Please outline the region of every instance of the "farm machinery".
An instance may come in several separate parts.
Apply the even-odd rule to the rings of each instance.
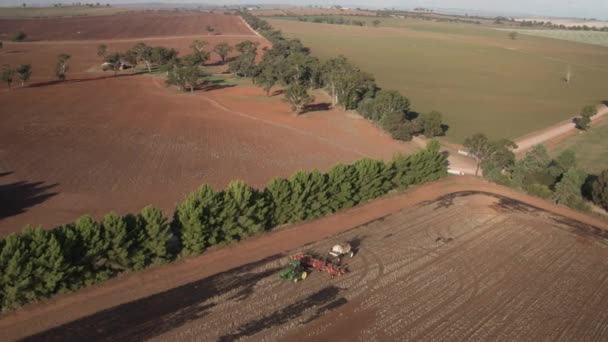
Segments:
[[[343,244],[339,245],[335,245],[329,253],[333,257],[337,259],[337,261],[327,260],[316,258],[309,254],[299,253],[291,256],[288,264],[279,274],[280,279],[297,282],[300,280],[304,280],[312,271],[316,271],[328,273],[332,277],[344,275],[348,271],[345,266],[340,265],[341,259],[344,255],[354,256],[354,252],[349,244]]]

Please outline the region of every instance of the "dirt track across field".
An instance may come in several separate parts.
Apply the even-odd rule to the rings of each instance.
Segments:
[[[30,340],[72,340],[95,339],[118,340],[233,340],[239,338],[266,340],[280,337],[319,340],[363,338],[420,340],[422,336],[436,340],[472,339],[489,340],[537,340],[550,335],[552,339],[605,340],[608,317],[604,313],[608,295],[604,270],[608,261],[608,247],[605,242],[607,223],[563,207],[470,177],[453,177],[411,191],[405,194],[382,199],[315,221],[292,227],[207,253],[198,258],[129,275],[40,304],[29,306],[0,319],[0,329],[8,340],[34,335]],[[297,284],[278,281],[277,273],[289,253],[303,249],[322,253],[334,243],[346,239],[358,247],[358,254],[348,262],[350,273],[342,278],[330,279],[324,274],[314,273],[304,282]]]
[[[540,131],[534,132],[520,138],[515,141],[518,147],[515,151],[515,153],[522,153],[534,146],[538,144],[541,144],[567,134],[572,131],[576,130],[576,124],[571,120],[567,120],[547,128]],[[603,105],[598,106],[598,111],[596,115],[591,118],[591,124],[601,119],[604,115],[608,114],[608,106],[601,104]]]

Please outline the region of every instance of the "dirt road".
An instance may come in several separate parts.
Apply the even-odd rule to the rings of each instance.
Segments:
[[[552,139],[554,139],[571,131],[576,130],[576,126],[571,120],[567,120],[545,129],[531,133],[523,137],[519,138],[515,141],[518,147],[514,152],[518,154],[524,152],[535,145],[543,143]],[[608,106],[601,104],[603,105],[598,106],[598,113],[592,118],[591,123],[592,124],[608,113]]]
[[[538,241],[554,241],[553,234],[559,234],[562,250],[572,249],[571,240],[552,228],[552,222],[578,232],[575,238],[593,244],[597,235],[605,235],[606,223],[566,208],[470,177],[452,177],[411,191],[406,194],[385,198],[315,221],[295,226],[231,246],[208,252],[197,258],[120,277],[100,285],[21,309],[0,319],[0,330],[7,340],[22,338],[56,328],[38,336],[35,340],[68,340],[89,338],[118,340],[150,338],[183,340],[204,339],[208,336],[244,337],[267,333],[265,326],[274,326],[274,337],[297,332],[296,328],[341,306],[361,295],[356,286],[344,294],[342,288],[348,288],[348,281],[378,276],[380,261],[392,269],[398,264],[386,263],[383,255],[364,253],[360,260],[367,264],[367,271],[354,273],[342,283],[336,283],[327,288],[326,280],[318,273],[308,284],[312,285],[296,297],[291,284],[283,284],[275,292],[267,293],[264,289],[279,286],[276,280],[276,270],[284,261],[284,253],[398,212],[395,231],[388,229],[384,235],[402,232],[400,227],[419,226],[414,222],[430,214],[429,209],[450,208],[453,203],[473,192],[483,192],[482,196],[500,198],[500,204],[509,210],[509,228],[502,236],[515,229],[528,226],[526,233],[512,233],[522,237],[541,234]],[[483,222],[493,204],[481,198],[484,205],[461,203],[449,211],[462,217],[435,216],[439,221],[422,222],[420,227],[436,227],[441,235],[433,234],[432,238],[458,238],[458,227],[485,227],[484,231],[500,232],[501,226],[496,222],[489,228]],[[277,312],[277,316],[266,316],[257,300],[265,296],[269,311]],[[377,316],[357,317],[349,322],[373,322]],[[216,328],[207,335],[199,329],[207,325],[206,320]],[[562,284],[560,288],[567,291],[569,282],[555,279],[551,284]],[[445,286],[455,281],[438,277]],[[309,247],[325,248],[330,241]],[[440,232],[448,221],[453,228]],[[525,217],[534,212],[533,224]],[[341,320],[332,315],[333,327]],[[242,310],[242,319],[251,320],[249,324],[237,318]],[[366,298],[374,299],[373,292],[366,292]],[[423,212],[417,212],[423,203],[434,203],[424,206]],[[544,220],[556,216],[561,222]],[[484,245],[493,246],[495,240],[488,240]],[[473,312],[480,307],[474,305],[467,310]],[[230,270],[243,265],[248,265],[234,272]],[[513,243],[531,243],[532,239]],[[476,256],[476,260],[486,260],[484,256]],[[414,287],[401,294],[413,293]],[[313,327],[320,329],[321,320]],[[390,277],[384,281],[394,284]],[[365,282],[370,289],[374,283]],[[462,194],[457,196],[445,196],[454,193]],[[249,315],[254,309],[256,318]],[[594,255],[591,249],[585,254]],[[458,281],[457,286],[467,286]]]

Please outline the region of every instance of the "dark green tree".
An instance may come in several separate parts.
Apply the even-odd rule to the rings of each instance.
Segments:
[[[145,265],[154,264],[160,264],[167,261],[172,257],[169,253],[169,243],[172,237],[172,234],[167,220],[159,209],[148,206],[141,211],[141,213],[136,217],[141,230],[144,234],[144,239],[142,245],[145,258]]]
[[[221,209],[222,202],[219,194],[214,191],[209,185],[204,185],[191,194],[177,206],[174,216],[173,223],[173,231],[180,236],[182,248],[182,254],[186,256],[192,256],[201,254],[206,248],[220,242],[220,238],[217,218]]]
[[[442,114],[437,111],[430,111],[432,112],[422,114],[420,118],[422,122],[422,129],[425,136],[431,138],[437,136],[443,135],[444,131],[442,125]]]
[[[108,245],[106,253],[106,264],[111,273],[114,274],[129,270],[133,268],[133,264],[131,252],[133,246],[133,242],[129,233],[127,220],[113,213],[110,213],[105,216],[102,222],[102,225]]]
[[[271,225],[274,226],[280,225],[288,223],[292,220],[294,208],[292,204],[292,199],[293,193],[291,183],[289,180],[281,178],[275,178],[267,185],[266,190],[267,196],[270,200],[272,209],[271,214]]]
[[[222,224],[220,228],[222,232],[224,241],[230,243],[241,239],[264,231],[268,226],[270,217],[269,206],[263,194],[241,181],[232,181],[223,194],[223,203],[220,218]]]
[[[594,182],[592,186],[592,198],[594,203],[600,206],[606,210],[608,210],[608,170],[603,170]]]
[[[556,202],[556,203],[565,205],[576,208],[580,210],[584,210],[586,206],[582,198],[581,190],[587,176],[585,173],[573,168],[572,168],[564,173],[560,181],[556,184],[553,198]]]

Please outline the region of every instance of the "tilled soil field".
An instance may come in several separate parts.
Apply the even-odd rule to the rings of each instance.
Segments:
[[[39,19],[0,19],[0,39],[7,40],[10,34],[20,31],[26,33],[29,41],[49,40],[58,41],[69,40],[114,39],[173,36],[205,34],[214,35],[256,35],[245,24],[239,16],[218,14],[197,13],[146,12],[101,16]],[[207,26],[213,28],[212,32],[207,31]]]
[[[481,340],[521,341],[556,340],[607,340],[608,294],[606,268],[608,261],[608,248],[600,230],[505,197],[479,192],[457,192],[374,221],[327,240],[305,246],[305,250],[323,255],[337,241],[349,241],[358,250],[354,258],[344,260],[351,273],[332,280],[327,274],[313,273],[302,283],[283,282],[276,276],[289,259],[283,254],[92,315],[34,336],[30,340],[68,340],[83,339],[183,341],[200,340],[230,341],[235,340],[359,340],[363,341],[410,340],[460,341]]]
[[[115,77],[109,75],[104,79],[69,82],[0,92],[0,101],[3,107],[3,123],[0,128],[0,235],[21,230],[25,224],[41,224],[48,227],[72,221],[82,214],[102,215],[110,211],[121,213],[138,211],[145,205],[159,206],[169,214],[178,201],[204,183],[223,189],[231,180],[242,179],[255,186],[262,186],[272,178],[279,176],[287,177],[299,170],[318,168],[325,169],[339,162],[351,162],[366,156],[389,158],[398,150],[407,153],[417,149],[412,145],[395,141],[368,122],[340,111],[329,111],[310,113],[302,117],[292,116],[288,105],[280,101],[280,97],[267,98],[259,88],[240,86],[230,88],[201,90],[191,94],[178,93],[174,88],[165,88],[162,80],[142,75]]]

